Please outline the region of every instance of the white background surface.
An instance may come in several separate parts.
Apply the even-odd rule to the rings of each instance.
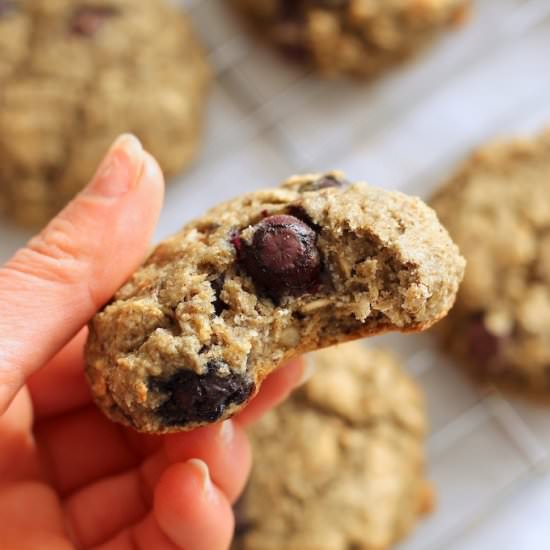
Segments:
[[[471,23],[462,30],[444,37],[420,59],[367,86],[346,82],[322,82],[285,63],[248,37],[220,0],[181,0],[188,6],[216,67],[217,81],[213,89],[203,155],[193,169],[170,186],[157,238],[165,236],[209,206],[247,190],[271,185],[294,172],[340,168],[352,178],[425,196],[476,145],[496,136],[532,132],[550,123],[550,0],[474,0],[475,10]],[[439,492],[438,510],[399,548],[403,550],[550,550],[550,411],[501,397],[498,393],[484,394],[469,383],[453,365],[435,353],[429,336],[383,337],[384,344],[399,352],[425,389],[433,428],[429,443],[429,470]],[[29,235],[0,221],[0,261],[8,257]]]

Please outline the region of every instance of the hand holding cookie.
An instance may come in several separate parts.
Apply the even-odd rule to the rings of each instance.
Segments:
[[[234,523],[231,505],[243,488],[250,466],[250,451],[242,426],[259,416],[267,408],[283,398],[303,377],[303,364],[299,360],[281,369],[265,383],[262,393],[238,419],[187,433],[164,437],[141,436],[106,419],[93,405],[83,370],[84,325],[139,265],[146,253],[163,199],[163,177],[157,164],[133,136],[124,136],[115,143],[88,187],[36,237],[0,269],[0,497],[0,541],[3,548],[97,548],[113,550],[143,548],[223,549],[228,546]]]

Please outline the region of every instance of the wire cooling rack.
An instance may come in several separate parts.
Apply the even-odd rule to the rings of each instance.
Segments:
[[[347,172],[349,177],[426,196],[473,147],[495,137],[535,132],[550,122],[550,0],[474,0],[474,16],[466,27],[445,36],[417,60],[368,85],[342,81],[322,82],[299,68],[287,65],[270,50],[249,37],[223,0],[180,0],[190,13],[207,48],[217,77],[213,88],[203,154],[192,170],[171,184],[157,235],[159,239],[221,200],[255,188],[272,185],[292,173],[338,168]],[[550,410],[511,400],[494,391],[487,394],[473,386],[445,357],[438,355],[429,336],[385,336],[377,341],[398,352],[425,390],[433,430],[428,443],[429,473],[439,491],[437,510],[399,549],[403,550],[550,550]],[[0,221],[0,261],[8,257],[29,235]]]

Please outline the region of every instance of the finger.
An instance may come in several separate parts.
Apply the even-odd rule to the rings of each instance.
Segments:
[[[181,547],[175,545],[160,529],[152,513],[145,518],[145,519],[134,526],[124,529],[113,538],[101,545],[91,547],[96,550],[181,550]],[[194,549],[184,549],[188,550]]]
[[[143,259],[160,211],[163,193],[163,179],[159,167],[152,157],[144,152],[138,140],[130,136],[122,136],[114,145],[88,187],[75,198],[38,236],[34,238],[0,270],[0,301],[2,308],[0,319],[0,413],[4,411],[8,404],[29,374],[43,365],[68,342],[109,298]]]
[[[204,462],[194,459],[184,463],[174,464],[164,471],[155,489],[153,501],[153,511],[135,525],[122,530],[116,537],[95,548],[99,550],[133,550],[137,549],[174,550],[180,549],[189,550],[226,550],[229,546],[233,531],[234,521],[231,506],[222,492],[211,480],[208,468]]]
[[[208,464],[213,481],[224,493],[232,503],[236,500],[244,488],[251,466],[251,451],[248,439],[242,427],[229,419],[224,422],[197,429],[190,432],[170,435],[165,438],[165,450],[169,461],[173,463],[186,461],[193,458],[200,459]]]
[[[65,500],[65,508],[69,525],[80,545],[86,548],[94,546],[113,538],[116,534],[140,520],[151,510],[156,485],[170,464],[163,449],[148,458],[137,467],[121,474],[103,478],[77,491]]]
[[[242,412],[237,415],[236,419],[241,426],[246,426],[257,421],[262,415],[288,397],[292,390],[299,385],[305,382],[310,375],[312,367],[308,361],[307,367],[304,358],[297,358],[289,362],[272,373],[263,383],[260,392]]]
[[[32,374],[26,382],[32,399],[35,417],[39,420],[61,415],[89,404],[91,400],[90,391],[85,379],[84,372],[83,348],[87,335],[87,329],[83,329],[56,355],[41,369]],[[58,390],[63,387],[63,391]]]
[[[35,437],[53,484],[62,495],[66,495],[100,478],[120,473],[136,466],[138,459],[129,447],[123,434],[123,428],[108,421],[95,407],[91,406],[74,413],[40,423],[35,427]]]
[[[65,536],[65,529],[61,507],[58,499],[54,492],[44,484],[33,482],[23,482],[9,485],[0,489],[0,534],[1,548],[6,549],[29,550],[39,548],[43,550],[68,550],[72,548]]]
[[[65,506],[72,529],[81,544],[85,547],[96,545],[109,538],[126,526],[135,523],[150,507],[155,487],[170,464],[186,462],[190,459],[197,458],[207,462],[213,482],[225,495],[230,501],[234,501],[242,490],[249,472],[251,459],[249,443],[242,428],[229,421],[222,423],[183,434],[176,434],[165,438],[163,449],[147,459],[137,468],[118,475],[99,480],[77,491],[68,498]]]
[[[27,390],[24,386],[18,393],[4,414],[0,418],[0,483],[14,482],[26,479],[36,479],[40,477],[40,470],[35,447],[34,439],[31,432],[33,418],[31,401]]]
[[[149,494],[153,491],[148,487],[144,487],[144,479],[139,469],[134,469],[118,475],[102,479],[76,492],[65,501],[65,509],[71,530],[81,547],[89,548],[108,540],[128,526],[134,524],[143,518],[151,508],[151,500]]]
[[[130,525],[134,524],[140,519],[151,509],[156,486],[166,469],[171,465],[163,448],[146,459],[142,464],[135,468],[120,474],[104,478],[82,488],[66,499],[65,506],[71,531],[82,546],[86,548],[97,545],[110,539]]]
[[[142,459],[148,457],[160,449],[163,445],[163,437],[156,434],[152,434],[140,433],[130,428],[122,427],[122,432],[126,442],[134,454],[142,458]]]
[[[154,500],[154,516],[160,529],[177,547],[189,550],[197,549],[226,550],[229,546],[234,526],[234,520],[231,505],[220,489],[212,482],[207,465],[201,460],[191,460],[183,464],[174,464],[164,472],[156,488]]]

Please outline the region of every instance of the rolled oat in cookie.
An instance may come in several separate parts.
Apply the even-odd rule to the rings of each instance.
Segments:
[[[495,383],[503,388],[533,396],[550,397],[550,130],[536,138],[503,142],[489,145],[474,153],[450,180],[433,198],[432,203],[443,223],[459,245],[468,262],[465,277],[455,306],[441,327],[440,333],[445,348],[458,357],[462,365],[480,381]]]
[[[469,12],[470,0],[230,0],[246,17],[258,33],[267,38],[288,58],[313,67],[325,76],[347,74],[361,78],[368,78],[409,57],[429,43],[440,31],[456,26],[464,20]]]
[[[248,486],[236,507],[237,528],[233,550],[314,550],[387,549],[410,532],[416,521],[433,507],[433,490],[425,478],[425,459],[426,413],[421,391],[405,373],[394,356],[382,350],[368,348],[355,342],[311,354],[316,370],[315,375],[283,404],[263,417],[250,431],[255,462]]]
[[[87,374],[96,402],[110,418],[146,432],[164,432],[185,430],[233,416],[257,393],[265,377],[289,357],[333,344],[391,330],[407,332],[423,330],[442,318],[453,304],[465,263],[433,211],[418,199],[356,183],[351,185],[339,174],[294,176],[277,188],[253,192],[213,208],[202,217],[185,225],[180,232],[159,245],[145,263],[91,322],[86,356]]]

